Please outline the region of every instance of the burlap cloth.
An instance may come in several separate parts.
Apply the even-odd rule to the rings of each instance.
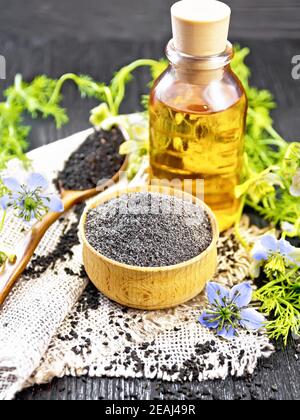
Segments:
[[[49,382],[53,377],[89,375],[94,376],[161,378],[170,381],[198,380],[224,378],[230,374],[240,376],[254,371],[260,357],[269,357],[274,349],[264,333],[242,333],[231,342],[217,338],[208,330],[202,327],[197,321],[205,301],[203,294],[187,304],[171,310],[148,312],[126,309],[110,301],[90,285],[82,269],[81,245],[76,243],[69,253],[52,264],[40,275],[30,275],[30,270],[21,278],[0,310],[0,399],[12,399],[16,393],[27,386]],[[215,279],[228,286],[243,281],[249,274],[249,261],[245,251],[235,242],[232,233],[228,232],[219,242],[219,271]],[[48,175],[49,179],[53,178],[71,152],[85,139],[89,130],[42,148],[30,153],[34,169]],[[55,249],[56,245],[78,219],[78,214],[72,211],[48,231],[37,251],[36,256],[47,256]],[[22,224],[10,215],[0,241],[13,250],[22,238]],[[15,162],[10,165],[9,172],[19,174],[23,169]],[[247,234],[257,234],[256,230],[250,229]],[[138,178],[133,182],[143,182]]]

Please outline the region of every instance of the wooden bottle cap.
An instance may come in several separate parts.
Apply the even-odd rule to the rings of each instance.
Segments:
[[[176,49],[182,53],[193,56],[210,56],[220,54],[225,51],[228,38],[231,11],[230,7],[220,1],[212,0],[183,0],[174,4],[171,9],[172,22],[174,45]]]

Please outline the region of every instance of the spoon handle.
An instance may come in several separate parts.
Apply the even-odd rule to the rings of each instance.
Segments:
[[[2,274],[0,274],[0,306],[2,305],[14,285],[29,263],[36,249],[44,235],[51,225],[61,217],[63,213],[55,213],[53,212],[46,215],[41,221],[37,222],[29,232],[25,236],[23,241],[21,242],[16,251],[16,262],[12,264],[7,263]],[[77,192],[69,192],[63,197],[64,209],[64,213],[77,203],[83,201],[87,196],[82,192]]]

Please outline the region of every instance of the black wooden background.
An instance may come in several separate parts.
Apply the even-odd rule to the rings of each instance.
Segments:
[[[7,64],[7,81],[0,80],[0,92],[12,82],[16,73],[21,73],[28,80],[41,73],[56,77],[66,72],[86,73],[101,81],[108,81],[119,67],[137,58],[158,58],[162,56],[164,47],[170,36],[170,25],[169,10],[172,0],[50,0],[0,0],[0,55],[5,56]],[[252,69],[254,85],[272,90],[278,103],[278,108],[274,113],[276,127],[285,138],[295,141],[300,138],[300,81],[292,80],[292,57],[300,54],[300,0],[227,0],[233,10],[231,39],[251,47],[252,54],[248,61]],[[218,399],[300,399],[300,386],[299,361],[294,343],[292,339],[288,349],[279,351],[268,361],[263,361],[252,380],[246,378],[187,385],[190,392],[189,398]],[[34,387],[19,394],[17,399],[163,399],[174,398],[174,392],[180,392],[181,385],[173,384],[169,385],[170,394],[160,383],[143,380],[72,378],[63,378],[41,387]],[[81,100],[72,85],[64,88],[65,104],[69,111],[70,123],[58,131],[50,120],[34,122],[29,147],[34,148],[88,127],[88,112],[95,102]],[[146,91],[147,72],[139,72],[130,87],[122,110],[128,112],[140,109],[140,94]]]

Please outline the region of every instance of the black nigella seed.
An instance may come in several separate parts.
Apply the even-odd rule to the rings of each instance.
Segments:
[[[120,145],[125,141],[120,129],[114,128],[109,132],[102,130],[96,131],[89,136],[84,142],[69,158],[65,164],[64,169],[58,174],[57,179],[54,181],[59,190],[62,187],[67,190],[85,190],[95,188],[100,180],[112,178],[121,167],[125,158],[119,154]]]

